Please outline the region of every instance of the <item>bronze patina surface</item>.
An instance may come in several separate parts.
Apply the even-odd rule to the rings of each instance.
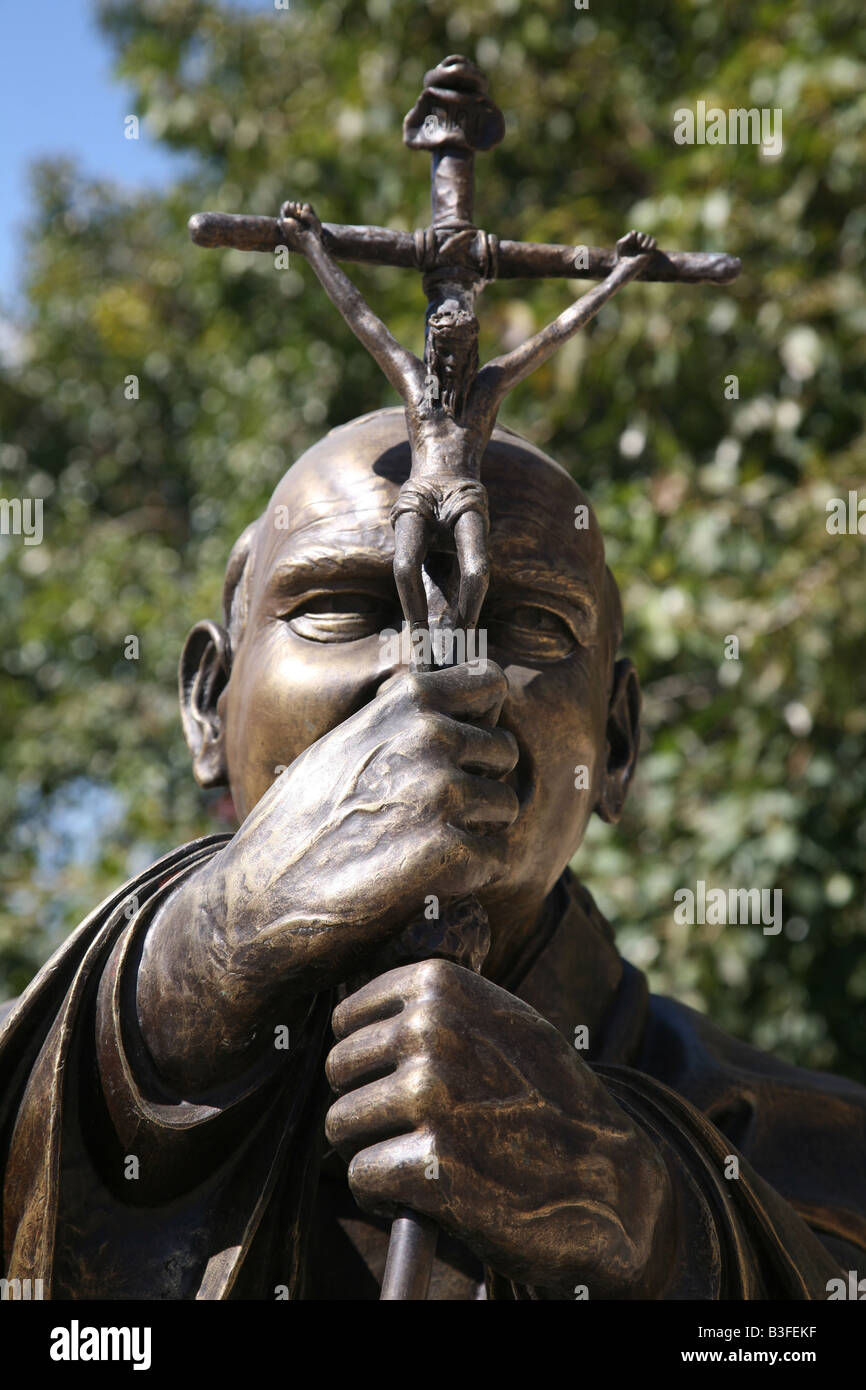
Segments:
[[[621,607],[592,508],[570,474],[495,419],[502,396],[630,278],[726,280],[738,269],[728,257],[663,253],[636,233],[575,263],[575,249],[500,243],[472,223],[472,158],[501,138],[501,122],[477,68],[453,57],[433,70],[405,125],[406,142],[433,154],[433,224],[413,239],[376,228],[323,227],[307,204],[287,204],[278,220],[199,215],[192,230],[202,244],[302,250],[332,299],[404,400],[332,431],[293,465],[228,559],[222,621],[201,621],[190,634],[179,666],[182,719],[199,784],[231,787],[240,828],[182,847],[121,888],[77,929],[8,1012],[0,1032],[0,1129],[5,1276],[42,1281],[46,1296],[80,1299],[379,1299],[384,1284],[390,1221],[403,1211],[402,1294],[437,1299],[822,1299],[866,1251],[865,1091],[851,1082],[790,1067],[725,1035],[707,1019],[670,1000],[650,997],[643,975],[620,958],[609,925],[569,869],[592,815],[619,819],[637,758],[640,695],[636,670],[620,653]],[[600,274],[607,278],[528,343],[478,370],[474,297],[494,274]],[[336,265],[337,257],[417,267],[429,296],[424,360],[400,348]],[[405,619],[407,632],[481,630],[485,656],[441,666],[394,641]]]

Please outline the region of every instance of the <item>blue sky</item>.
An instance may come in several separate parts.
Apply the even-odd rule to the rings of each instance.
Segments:
[[[0,352],[15,345],[3,316],[21,305],[23,230],[30,208],[28,168],[33,160],[49,155],[74,156],[87,174],[109,177],[126,186],[155,186],[171,178],[183,161],[150,139],[142,125],[138,142],[125,140],[123,120],[133,109],[128,91],[111,76],[112,51],[95,24],[91,0],[0,0],[0,56],[3,62],[0,95]],[[117,798],[109,790],[78,781],[52,803],[40,830],[39,873],[50,873],[71,860],[84,862],[94,857],[99,840],[109,832],[118,814]],[[227,0],[233,7],[272,11],[272,0]]]
[[[91,0],[0,0],[0,49],[3,75],[0,89],[0,307],[15,309],[21,284],[22,227],[29,210],[28,166],[35,159],[49,155],[74,156],[89,175],[110,177],[127,186],[153,186],[170,179],[182,161],[152,141],[142,125],[138,142],[124,139],[123,117],[133,110],[128,91],[111,77],[112,52],[96,26]],[[232,7],[272,12],[273,0],[231,0]]]

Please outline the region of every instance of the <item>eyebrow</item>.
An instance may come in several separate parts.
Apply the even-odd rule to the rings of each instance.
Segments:
[[[273,567],[267,581],[267,592],[301,592],[306,588],[315,587],[341,577],[374,580],[393,578],[393,554],[373,548],[368,549],[355,547],[344,550],[334,550],[323,548],[279,560]]]
[[[324,547],[282,559],[275,564],[267,581],[267,593],[296,594],[339,580],[349,583],[359,580],[393,585],[393,553],[372,547],[366,548],[355,546],[342,551]],[[548,594],[570,607],[582,631],[581,640],[588,644],[597,636],[600,601],[591,585],[566,571],[519,561],[506,570],[493,555],[491,570],[491,591]]]

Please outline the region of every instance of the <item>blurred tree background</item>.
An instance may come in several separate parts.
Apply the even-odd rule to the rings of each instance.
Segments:
[[[644,752],[626,819],[618,828],[595,823],[575,866],[617,925],[622,947],[660,989],[710,1012],[724,1027],[791,1060],[866,1079],[866,920],[863,907],[866,781],[864,537],[827,534],[825,502],[866,484],[866,293],[862,278],[866,212],[866,33],[858,0],[732,0],[724,6],[680,0],[575,9],[569,0],[292,0],[290,9],[238,9],[206,0],[108,0],[99,16],[146,129],[185,155],[180,178],[158,195],[126,196],[56,161],[35,169],[22,354],[0,376],[0,493],[45,498],[45,543],[2,538],[0,860],[6,888],[0,921],[0,998],[18,992],[67,931],[121,880],[174,844],[231,823],[229,806],[196,791],[176,711],[175,664],[186,630],[198,617],[218,615],[222,570],[233,539],[261,508],[284,468],[326,428],[396,399],[297,257],[280,272],[270,256],[194,249],[185,222],[201,208],[274,214],[286,196],[313,200],[323,219],[414,228],[428,221],[428,159],[403,148],[399,127],[429,68],[447,52],[466,52],[484,66],[507,121],[506,143],[478,161],[477,219],[502,237],[610,244],[631,225],[653,232],[664,247],[721,249],[743,257],[742,278],[726,289],[634,285],[510,400],[502,418],[561,460],[592,494],[624,597],[626,643],[645,685]],[[782,108],[785,149],[775,160],[751,146],[675,145],[673,111],[703,99],[709,106]],[[702,878],[711,886],[781,887],[786,928],[776,937],[753,926],[677,926],[672,894]],[[487,355],[555,315],[582,285],[505,282],[484,292],[482,348]],[[420,351],[423,302],[418,276],[352,267],[357,282],[402,339]],[[723,659],[727,635],[739,636],[740,661]],[[140,638],[139,660],[123,656],[129,634]],[[126,400],[125,379],[139,377],[139,399]]]

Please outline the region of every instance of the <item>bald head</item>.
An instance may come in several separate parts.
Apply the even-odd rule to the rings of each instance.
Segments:
[[[372,412],[332,431],[303,454],[279,482],[264,513],[239,537],[227,565],[223,599],[226,624],[234,647],[241,640],[254,586],[286,552],[302,554],[305,562],[317,565],[324,577],[339,578],[343,554],[351,550],[354,561],[376,568],[393,559],[392,528],[381,525],[410,470],[411,456],[402,408]],[[492,574],[516,593],[541,579],[565,593],[570,588],[579,597],[583,639],[603,644],[611,666],[621,639],[621,608],[617,586],[605,564],[603,537],[588,499],[568,472],[542,451],[506,427],[496,427],[484,456],[483,477],[490,498],[491,528],[489,543]]]

